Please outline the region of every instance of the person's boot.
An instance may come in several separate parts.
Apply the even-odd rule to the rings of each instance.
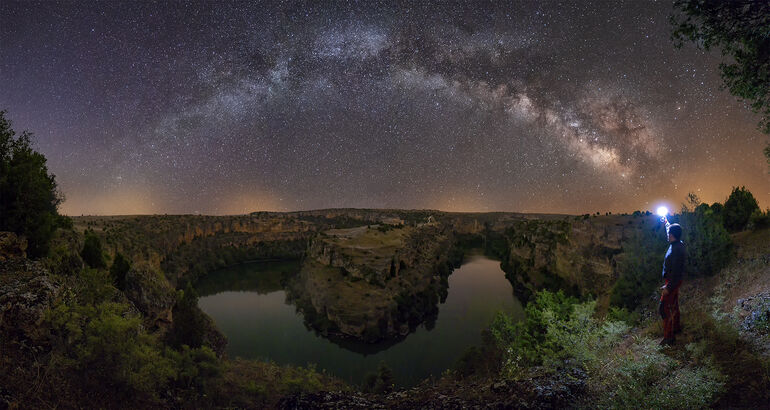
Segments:
[[[670,346],[674,344],[675,339],[673,337],[671,338],[663,338],[659,343],[660,346]]]

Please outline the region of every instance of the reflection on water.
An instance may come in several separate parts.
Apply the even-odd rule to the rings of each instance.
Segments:
[[[400,342],[373,346],[362,345],[348,340],[335,343],[306,328],[300,315],[293,306],[285,304],[286,296],[281,287],[282,279],[300,269],[297,263],[285,262],[250,264],[216,272],[197,285],[200,295],[199,307],[212,317],[229,341],[227,352],[232,357],[268,359],[280,364],[306,365],[310,363],[352,383],[359,384],[367,373],[374,372],[382,361],[392,368],[397,384],[408,387],[431,375],[437,376],[444,370],[451,367],[468,347],[481,344],[481,332],[489,323],[496,312],[501,310],[518,317],[523,317],[522,307],[514,297],[510,283],[506,280],[498,262],[481,256],[474,256],[449,276],[448,298],[439,307],[439,314],[434,327],[427,331],[423,325]]]

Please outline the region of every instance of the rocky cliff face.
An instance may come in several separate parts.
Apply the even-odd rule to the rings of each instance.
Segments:
[[[640,227],[632,221],[631,217],[600,217],[587,219],[540,220],[536,219],[517,221],[508,226],[504,232],[508,245],[508,251],[503,260],[502,266],[519,297],[526,299],[531,292],[541,288],[564,289],[573,293],[601,295],[607,292],[617,277],[616,267],[618,259],[623,257],[623,245]]]
[[[6,342],[13,340],[29,340],[37,342],[45,338],[46,334],[40,326],[44,319],[44,314],[61,292],[61,285],[49,276],[49,273],[42,263],[25,259],[26,241],[9,232],[0,232],[0,331],[1,339]]]
[[[124,292],[126,296],[143,315],[146,321],[152,328],[165,329],[173,322],[172,309],[176,301],[176,293],[166,278],[156,268],[145,262],[135,263],[126,275]]]
[[[288,293],[290,299],[304,315],[307,324],[321,333],[336,336],[351,337],[358,340],[372,342],[406,335],[418,325],[437,313],[437,304],[446,294],[446,277],[451,270],[448,265],[447,257],[450,243],[450,235],[443,233],[438,226],[424,226],[384,235],[380,238],[387,246],[362,249],[361,243],[369,243],[371,237],[357,236],[353,239],[338,241],[324,237],[315,241],[299,275],[290,281]],[[381,259],[380,264],[372,268],[371,259]]]

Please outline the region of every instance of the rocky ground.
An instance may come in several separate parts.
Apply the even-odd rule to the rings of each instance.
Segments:
[[[480,380],[453,380],[427,381],[415,387],[384,394],[369,394],[358,392],[325,392],[309,394],[299,394],[286,397],[280,404],[281,408],[292,409],[467,409],[560,409],[574,406],[580,399],[581,394],[585,388],[586,373],[577,368],[560,370],[556,375],[542,376],[534,376],[515,381],[486,379]]]

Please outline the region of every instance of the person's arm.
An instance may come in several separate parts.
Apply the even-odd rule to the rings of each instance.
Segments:
[[[661,217],[661,221],[665,223],[666,231],[666,238],[668,241],[668,237],[670,225],[671,225],[666,216],[662,216],[664,217]]]
[[[664,296],[669,293],[670,286],[674,286],[673,285],[670,279],[672,271],[671,270],[673,266],[672,256],[673,252],[667,252],[664,261],[663,278],[669,281],[661,287]]]

